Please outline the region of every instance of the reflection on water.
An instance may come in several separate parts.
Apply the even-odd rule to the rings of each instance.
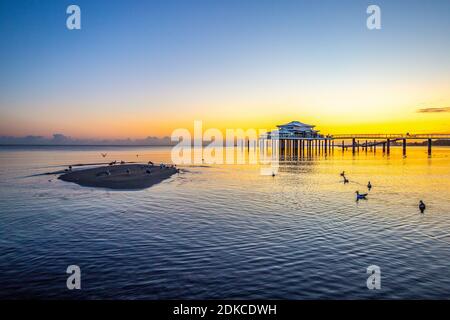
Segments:
[[[107,160],[170,162],[170,149],[166,147],[70,147],[36,148],[0,147],[0,297],[157,299],[162,298],[275,298],[303,299],[318,298],[447,298],[450,287],[450,148],[435,147],[431,158],[427,157],[426,148],[410,147],[406,158],[401,157],[401,148],[392,147],[390,156],[361,152],[355,155],[337,150],[332,154],[315,156],[309,159],[281,162],[276,177],[260,175],[260,165],[219,165],[188,167],[185,172],[146,190],[138,191],[116,191],[86,188],[60,181],[50,176],[31,176],[73,163],[104,162],[100,152],[108,152]],[[72,264],[80,265],[82,272],[82,291],[66,290],[66,267]],[[366,287],[366,268],[373,263],[381,267],[382,290],[370,292]],[[367,192],[366,184],[370,180],[373,186],[366,201],[355,202],[355,191]],[[418,205],[420,199],[428,205],[425,214],[419,214]],[[343,184],[339,175],[344,169],[351,182]]]

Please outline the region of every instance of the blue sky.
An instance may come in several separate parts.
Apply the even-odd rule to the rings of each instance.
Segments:
[[[10,1],[0,0],[0,36],[2,47],[0,54],[0,134],[48,134],[62,132],[78,136],[108,136],[114,137],[169,134],[172,127],[200,118],[216,123],[220,120],[230,123],[237,118],[247,121],[260,111],[256,118],[265,125],[270,117],[282,121],[281,112],[287,117],[302,117],[322,120],[333,129],[332,119],[342,113],[348,115],[373,90],[375,95],[394,95],[390,98],[367,101],[369,116],[379,116],[376,110],[385,110],[388,118],[396,115],[388,111],[394,107],[413,112],[417,107],[436,106],[448,107],[449,96],[442,93],[449,84],[450,58],[450,1],[312,1],[262,0],[194,1],[190,0],[138,1]],[[382,31],[369,31],[366,27],[366,7],[372,3],[380,6],[382,11]],[[66,9],[69,4],[79,4],[82,14],[82,30],[66,30]],[[402,84],[409,83],[412,91],[421,87],[423,91],[410,99],[395,92],[409,91]],[[339,99],[351,100],[347,109]],[[99,133],[92,129],[98,123]],[[114,128],[107,131],[108,123]]]

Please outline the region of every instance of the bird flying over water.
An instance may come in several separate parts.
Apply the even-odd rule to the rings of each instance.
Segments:
[[[107,153],[101,153],[101,155],[104,159],[107,155]]]

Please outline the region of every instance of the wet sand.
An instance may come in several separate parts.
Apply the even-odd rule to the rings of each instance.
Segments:
[[[71,172],[65,173],[57,178],[64,181],[76,183],[82,186],[127,190],[134,190],[145,189],[166,179],[167,179],[177,172],[177,168],[172,168],[168,167],[162,168],[158,166],[152,166],[141,164],[125,164],[121,165],[105,166],[87,169],[75,170]]]

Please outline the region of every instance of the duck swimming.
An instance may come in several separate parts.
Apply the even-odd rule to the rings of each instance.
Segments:
[[[368,194],[367,193],[363,194],[360,194],[359,191],[354,192],[356,193],[356,196],[357,200],[362,199],[368,199],[366,198]]]
[[[421,213],[425,213],[424,212],[426,208],[426,206],[422,200],[420,200],[419,205],[419,209]]]

